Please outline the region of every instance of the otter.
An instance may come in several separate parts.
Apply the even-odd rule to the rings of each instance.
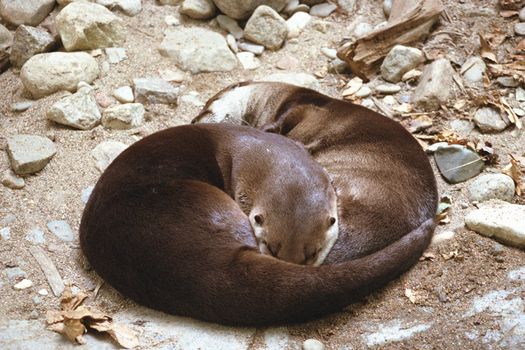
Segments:
[[[242,82],[225,88],[210,99],[191,123],[211,123],[224,122],[232,124],[247,124],[265,131],[281,134],[303,144],[315,160],[323,166],[331,177],[338,197],[339,219],[339,237],[324,263],[336,263],[366,256],[391,244],[435,216],[438,198],[436,181],[427,157],[417,141],[407,130],[395,121],[362,106],[329,97],[313,90],[284,83],[270,82]]]
[[[290,190],[291,202],[300,191],[310,200],[310,195],[302,188],[281,187],[278,177],[263,172],[274,171],[294,176],[306,169],[306,176],[317,175],[320,189],[312,188],[315,202],[321,203],[321,214],[313,213],[323,227],[333,226],[333,211],[327,178],[307,167],[309,159],[295,143],[283,137],[248,128],[225,125],[179,126],[153,134],[134,144],[117,157],[101,176],[85,208],[80,227],[80,239],[82,250],[95,271],[118,291],[144,305],[170,313],[228,324],[266,324],[299,320],[334,311],[376,284],[391,278],[416,260],[429,237],[430,222],[390,247],[366,258],[338,265],[316,267],[294,264],[260,253],[252,228],[256,215],[264,215],[263,222],[270,222],[275,211],[258,211],[268,203],[257,198],[270,196],[270,192]],[[268,192],[250,193],[245,185],[254,181],[253,176],[274,181],[260,181],[263,189],[270,185]],[[282,164],[287,155],[292,166],[299,162],[299,168],[288,167],[275,169],[273,162]],[[294,213],[287,213],[297,219],[312,222],[309,216],[297,218]],[[250,211],[248,216],[242,211],[241,206]]]

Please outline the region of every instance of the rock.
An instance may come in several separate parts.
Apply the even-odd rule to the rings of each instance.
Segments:
[[[4,270],[9,281],[14,281],[19,279],[23,279],[27,277],[27,275],[25,271],[24,271],[19,267],[9,267],[11,268],[7,268]]]
[[[477,175],[484,169],[484,161],[478,156],[479,155],[463,146],[457,145],[449,145],[447,146],[443,146],[437,149],[434,155],[438,168],[445,179],[451,183],[459,183]]]
[[[215,4],[221,11],[223,13],[234,19],[247,19],[254,11],[258,6],[262,5],[266,5],[272,8],[276,11],[281,11],[285,6],[288,0],[214,0]]]
[[[34,228],[28,232],[25,238],[28,241],[34,244],[41,244],[45,243],[44,232],[41,231],[41,230]]]
[[[64,97],[53,105],[46,113],[47,119],[63,125],[66,125],[77,129],[88,130],[98,125],[101,119],[101,114],[96,100],[94,95],[93,90],[90,86],[84,86],[79,88],[77,93]]]
[[[449,61],[443,58],[437,60],[426,66],[420,79],[419,83],[414,92],[413,101],[419,106],[429,110],[435,110],[439,109],[441,104],[444,104],[448,101],[452,94],[452,89],[454,82],[453,77],[454,71]]]
[[[337,57],[337,50],[335,49],[323,47],[322,49],[321,47],[321,53],[325,56],[330,59],[336,59]]]
[[[55,0],[0,0],[0,16],[8,22],[16,26],[23,24],[34,26],[36,26],[42,22],[53,9],[55,5]]]
[[[264,51],[265,50],[264,46],[251,43],[247,42],[239,42],[238,45],[239,49],[245,51],[251,52],[255,54],[256,55],[261,55]]]
[[[307,26],[311,19],[311,15],[305,12],[297,12],[291,16],[286,22],[288,32],[287,37],[289,39],[293,38],[298,37],[305,27]]]
[[[6,241],[10,239],[10,229],[9,227],[5,227],[5,228],[0,229],[0,236],[2,239],[2,240]]]
[[[34,135],[20,134],[7,138],[7,153],[9,157],[11,166],[15,173],[19,175],[23,175],[35,173],[43,169],[55,154],[56,152],[56,148],[52,141],[45,137]]]
[[[244,32],[244,37],[249,40],[259,44],[264,45],[266,49],[274,50],[279,49],[283,44],[287,36],[288,32],[286,21],[274,10],[270,7],[262,5],[257,8],[246,24]]]
[[[356,0],[337,0],[337,2],[339,6],[342,10],[348,14],[354,14],[356,10]]]
[[[185,73],[179,70],[174,70],[166,69],[168,70],[163,70],[159,71],[159,73],[162,79],[168,82],[178,82],[178,83],[182,82],[187,79],[186,78]]]
[[[401,87],[397,85],[393,84],[381,84],[377,86],[376,85],[375,90],[378,92],[382,94],[394,94],[399,92],[400,90],[401,92]]]
[[[112,64],[116,64],[128,58],[127,57],[127,56],[125,48],[107,48],[106,47],[105,52],[107,56],[108,62]]]
[[[283,12],[291,16],[292,15],[296,12],[297,12],[297,9],[300,5],[299,0],[289,0],[283,10]]]
[[[392,4],[393,1],[391,0],[384,0],[383,3],[383,11],[385,15],[386,18],[389,18],[391,12]]]
[[[57,30],[67,51],[86,50],[116,46],[120,46],[125,42],[126,36],[126,32],[124,22],[118,17],[102,5],[86,2],[73,2],[65,7],[57,16],[55,21]]]
[[[20,76],[25,89],[29,91],[34,98],[40,98],[61,90],[76,91],[78,83],[83,81],[91,84],[99,75],[99,68],[96,59],[84,52],[67,53],[61,52],[54,52],[35,55],[24,64],[21,71]]]
[[[181,103],[190,104],[196,107],[198,107],[202,108],[204,106],[204,102],[200,99],[200,94],[196,91],[190,91],[188,94],[181,96],[180,101]]]
[[[120,11],[129,16],[134,16],[141,12],[142,8],[141,4],[141,0],[96,0],[96,4],[97,3],[106,7],[110,9],[116,9]]]
[[[525,205],[511,204],[503,202],[489,202],[491,203],[469,213],[465,218],[466,226],[470,229],[488,237],[493,237],[506,244],[522,248],[525,247],[525,220],[522,219],[525,217]]]
[[[454,238],[455,234],[455,232],[453,231],[445,231],[438,234],[435,234],[432,239],[431,244],[431,245],[435,245],[440,244],[440,243],[451,239]]]
[[[507,126],[506,122],[502,119],[498,111],[491,107],[482,107],[477,110],[474,116],[474,122],[481,132],[487,133],[494,132],[499,132],[504,130]]]
[[[323,343],[318,340],[314,339],[308,339],[304,341],[302,347],[303,350],[324,350],[325,348]]]
[[[118,155],[128,147],[127,145],[117,141],[110,141],[104,141],[99,144],[93,149],[91,153],[95,161],[95,167],[102,173]]]
[[[514,28],[515,35],[516,34],[521,36],[525,35],[525,23],[521,22],[517,23],[515,23]]]
[[[328,63],[327,71],[330,73],[334,73],[337,74],[350,72],[350,68],[346,62],[341,60],[337,58]]]
[[[197,19],[209,19],[215,16],[217,9],[215,5],[212,0],[184,0],[182,4],[179,9],[180,13],[184,14],[192,18]]]
[[[509,87],[513,88],[514,87],[518,87],[520,83],[519,81],[510,76],[500,76],[502,77],[498,77],[496,80],[499,84],[505,87]]]
[[[46,31],[42,29],[24,25],[20,25],[15,32],[14,36],[13,45],[11,50],[10,61],[13,66],[19,68],[23,66],[23,64],[33,56],[40,53],[46,52],[51,50],[55,43],[54,37]]]
[[[45,289],[41,289],[37,292],[39,295],[46,296],[49,294],[47,290]]]
[[[47,223],[47,226],[50,231],[56,236],[62,240],[67,242],[71,242],[75,240],[75,235],[72,230],[70,226],[67,222],[58,220],[59,221],[51,221]]]
[[[244,34],[243,30],[234,19],[224,15],[220,15],[216,17],[217,22],[222,29],[223,29],[232,35],[236,39],[240,39],[242,38]]]
[[[94,186],[88,186],[88,187],[82,190],[81,195],[81,201],[85,204],[87,203],[92,192],[94,188]]]
[[[6,27],[1,24],[0,25],[0,50],[4,50],[11,46],[13,41],[13,35]]]
[[[237,57],[241,63],[244,69],[249,70],[258,69],[261,65],[261,64],[260,60],[256,58],[254,54],[251,52],[239,52],[241,53],[237,53]]]
[[[364,36],[371,32],[373,29],[372,25],[368,24],[370,23],[363,22],[357,24],[353,31],[353,36],[355,36],[357,38],[363,37]]]
[[[486,65],[481,57],[475,56],[470,58],[462,65],[461,70],[462,74],[465,81],[473,83],[479,83],[483,81],[483,76],[486,70]]]
[[[127,104],[117,105],[106,109],[103,114],[102,123],[104,127],[114,129],[128,129],[136,127],[142,125],[144,120],[144,116],[145,110],[143,105],[139,103],[129,103]]]
[[[322,3],[311,7],[310,11],[310,15],[323,18],[328,16],[337,9],[337,5],[330,3]]]
[[[1,221],[0,219],[0,224],[3,225],[8,225],[13,223],[16,222],[16,216],[12,214],[7,214]]]
[[[11,111],[17,113],[23,112],[27,110],[32,107],[33,103],[33,101],[21,101],[14,103],[11,108]]]
[[[95,100],[98,105],[99,106],[104,109],[110,106],[115,103],[114,99],[113,99],[105,93],[101,91],[99,91],[95,93]]]
[[[385,348],[387,344],[396,347],[393,343],[403,341],[410,342],[410,339],[418,333],[424,332],[431,328],[432,323],[423,323],[419,324],[412,322],[408,324],[404,321],[394,319],[386,323],[376,322],[370,325],[369,329],[375,328],[375,330],[370,332],[365,332],[362,336],[365,341],[367,349],[374,348]]]
[[[420,64],[424,62],[424,56],[421,50],[414,48],[401,45],[397,45],[393,47],[385,58],[381,66],[381,76],[387,81],[394,83],[400,82],[404,74],[415,68]]]
[[[294,70],[298,67],[299,63],[297,59],[293,57],[288,55],[284,55],[276,62],[276,66],[278,69],[287,70]]]
[[[235,38],[233,35],[228,33],[226,37],[226,40],[229,47],[234,53],[238,53],[239,51],[239,50],[236,39]]]
[[[464,119],[455,119],[449,122],[449,124],[451,129],[458,134],[463,137],[467,137],[473,130],[475,126],[474,125],[471,121]]]
[[[519,19],[521,22],[525,22],[525,7],[523,7],[519,12]]]
[[[23,279],[22,281],[14,285],[14,288],[20,290],[26,289],[31,287],[33,285],[32,281],[31,281],[27,279]]]
[[[194,74],[202,72],[229,71],[235,68],[237,64],[236,57],[229,48],[226,41],[223,36],[217,33],[206,29],[191,27],[177,27],[166,30],[164,38],[159,49],[160,53],[164,56],[172,58],[179,68],[185,71],[189,71]]]
[[[315,77],[315,76],[305,73],[275,73],[261,79],[256,80],[260,81],[281,82],[290,84],[315,90],[319,90],[319,83]]]
[[[25,186],[25,182],[23,178],[16,176],[16,174],[10,169],[8,169],[3,172],[2,176],[1,183],[5,186],[12,189],[20,189],[24,187]]]
[[[372,92],[371,88],[366,85],[364,85],[355,93],[355,97],[360,98],[365,98],[371,95],[372,93]]]
[[[511,202],[513,198],[515,190],[515,184],[511,177],[504,174],[486,174],[475,179],[469,186],[469,197],[471,202],[477,201],[478,202],[482,202],[494,199],[498,199],[504,201]]]
[[[180,89],[174,87],[163,79],[151,77],[153,78],[138,78],[133,80],[134,86],[135,100],[140,103],[163,104],[177,104],[177,97]]]
[[[124,103],[130,103],[134,102],[134,97],[132,88],[129,86],[125,86],[118,88],[114,91],[113,90],[113,95],[119,102]]]

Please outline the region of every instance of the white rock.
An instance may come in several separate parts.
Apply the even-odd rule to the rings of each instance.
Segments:
[[[265,50],[264,46],[252,43],[246,42],[239,42],[238,45],[239,49],[245,51],[251,52],[255,54],[256,55],[261,55],[264,51]]]
[[[1,183],[5,186],[12,189],[20,189],[24,187],[25,186],[25,182],[23,178],[17,176],[11,169],[8,169],[3,172],[1,180]]]
[[[121,11],[125,14],[129,16],[134,16],[138,14],[142,9],[141,0],[96,0],[96,4],[97,3],[106,7],[110,9],[117,9]]]
[[[365,98],[371,95],[372,91],[370,87],[366,85],[364,85],[355,93],[355,97],[360,98]]]
[[[127,56],[125,48],[106,48],[105,51],[109,63],[114,64],[118,63],[128,58],[127,57]]]
[[[75,240],[75,235],[69,224],[65,221],[59,220],[54,220],[56,221],[51,221],[47,223],[47,226],[50,231],[56,236],[62,240],[67,242],[71,242]]]
[[[44,244],[45,242],[44,232],[43,232],[37,228],[33,228],[26,234],[25,239],[26,240],[34,244]]]
[[[401,45],[397,45],[393,47],[385,58],[381,66],[381,76],[387,81],[394,83],[400,82],[404,74],[415,68],[424,61],[424,56],[421,50],[414,48]]]
[[[14,285],[14,288],[20,290],[26,289],[31,287],[33,284],[31,280],[27,279],[23,279],[22,281]]]
[[[118,155],[128,147],[126,144],[116,141],[108,140],[110,141],[104,141],[99,144],[93,149],[91,154],[95,160],[95,165],[97,169],[102,173]]]
[[[136,101],[141,103],[164,104],[176,104],[179,92],[179,89],[173,86],[165,80],[157,78],[138,78],[133,80],[134,85],[135,99]]]
[[[55,0],[0,0],[0,16],[9,23],[16,25],[26,24],[27,25],[36,26],[42,22],[53,9],[55,5]]]
[[[183,82],[186,78],[185,73],[181,71],[177,70],[173,70],[167,69],[168,70],[163,70],[159,71],[159,73],[162,79],[168,82],[179,82],[177,83]]]
[[[237,21],[227,16],[223,15],[220,15],[216,17],[217,22],[222,29],[223,29],[235,37],[235,39],[238,39],[242,38],[244,33],[242,28],[238,25]]]
[[[125,104],[113,106],[106,109],[103,114],[102,123],[106,128],[117,129],[128,129],[133,128],[139,126],[143,123],[145,110],[143,105],[139,103],[129,103]]]
[[[476,178],[469,186],[469,197],[471,201],[484,202],[493,199],[497,199],[508,202],[512,201],[515,190],[515,184],[511,177],[504,174],[486,174]]]
[[[397,85],[393,84],[381,84],[377,86],[376,85],[375,90],[378,92],[382,94],[393,94],[398,93],[401,89],[401,87]]]
[[[81,201],[85,204],[87,203],[89,199],[94,188],[94,186],[89,186],[85,188],[84,188],[81,193]]]
[[[241,63],[244,69],[249,70],[257,69],[261,66],[261,62],[257,59],[253,53],[249,52],[239,52],[241,53],[237,53],[237,57]]]
[[[42,170],[56,153],[56,147],[52,141],[45,137],[34,135],[20,134],[7,138],[7,153],[9,157],[12,168],[16,174],[20,175],[31,174]]]
[[[85,87],[80,87],[77,93],[64,97],[53,105],[46,113],[47,119],[63,125],[66,125],[77,129],[88,130],[98,125],[101,119],[101,114],[91,87],[87,86]]]
[[[134,102],[134,96],[132,88],[129,86],[125,86],[118,88],[114,91],[113,90],[113,95],[119,102],[124,103],[130,103]]]
[[[217,6],[221,11],[223,13],[234,19],[245,19],[249,17],[258,6],[262,5],[266,5],[272,8],[277,11],[281,11],[285,6],[288,0],[213,0]]]
[[[0,229],[0,238],[5,241],[10,240],[11,236],[10,229],[9,227],[5,227],[5,228]]]
[[[305,12],[296,12],[286,21],[286,25],[288,30],[288,34],[287,35],[288,39],[298,37],[305,27],[307,26],[311,19],[311,15]]]
[[[159,49],[160,53],[164,56],[172,58],[180,69],[193,73],[223,71],[229,71],[235,68],[237,64],[237,60],[235,56],[229,48],[226,41],[222,35],[206,29],[198,28],[179,27],[177,28],[169,28],[165,33],[165,37]]]
[[[303,87],[309,88],[315,90],[319,90],[320,86],[318,80],[312,75],[305,73],[276,73],[256,80],[260,81],[281,82]]]
[[[327,57],[328,58],[332,59],[336,59],[337,57],[337,50],[335,49],[323,47],[322,49],[321,47],[321,53]]]
[[[13,35],[6,27],[1,24],[0,25],[0,50],[4,50],[11,46],[13,41]]]
[[[323,18],[328,16],[337,9],[337,5],[330,3],[322,3],[311,7],[310,11],[310,15]]]
[[[468,82],[474,83],[478,83],[483,81],[483,75],[486,70],[486,65],[482,58],[477,56],[473,56],[475,57],[471,57],[462,65],[461,70],[464,79]]]
[[[198,92],[194,91],[190,91],[189,93],[180,97],[180,101],[181,103],[190,104],[196,107],[202,107],[204,106],[204,102],[200,99],[200,95]]]
[[[226,39],[227,43],[229,47],[234,53],[238,53],[239,51],[239,50],[236,39],[235,38],[232,34],[227,34]]]
[[[46,290],[48,289],[41,289],[37,292],[39,295],[46,296],[50,293]]]
[[[38,54],[29,59],[23,66],[21,70],[20,77],[24,86],[31,94],[34,98],[40,98],[61,90],[76,91],[78,83],[82,81],[89,83],[93,82],[99,75],[99,69],[97,61],[89,54],[82,52],[69,53],[57,52],[52,53]]]
[[[507,123],[501,118],[499,111],[491,107],[483,107],[478,109],[475,113],[474,118],[474,122],[481,132],[487,133],[494,132],[498,132],[502,131],[507,127]]]
[[[262,5],[257,8],[246,24],[244,32],[244,37],[253,42],[263,45],[268,49],[275,50],[280,48],[283,44],[287,36],[288,32],[286,21],[274,10],[270,7]]]
[[[356,38],[359,38],[364,36],[371,32],[373,29],[373,28],[370,24],[365,22],[360,22],[362,23],[358,23],[354,29],[353,34]]]
[[[308,339],[304,341],[302,346],[303,350],[324,350],[325,348],[324,344],[318,340],[314,339]]]
[[[392,4],[393,0],[384,0],[383,3],[383,11],[385,15],[386,18],[389,18],[391,12]]]
[[[184,0],[182,4],[179,9],[181,13],[195,19],[209,19],[215,16],[217,10],[215,5],[212,0]]]
[[[442,58],[437,60],[426,66],[420,79],[419,83],[414,92],[413,100],[415,104],[429,110],[435,110],[439,109],[441,104],[445,104],[452,97],[454,82],[453,78],[454,70],[447,59]]]
[[[488,203],[480,208],[471,212],[466,216],[465,221],[468,228],[488,237],[493,237],[507,244],[518,247],[525,247],[525,213],[525,205],[511,204],[504,202],[488,202]]]
[[[126,36],[126,32],[124,22],[118,17],[102,5],[86,2],[73,2],[65,7],[57,16],[55,21],[57,30],[67,51],[86,50],[116,46],[120,46],[125,42]]]
[[[434,245],[440,244],[440,243],[451,239],[454,238],[455,234],[455,232],[453,231],[445,231],[438,234],[434,235],[432,239],[431,244]]]

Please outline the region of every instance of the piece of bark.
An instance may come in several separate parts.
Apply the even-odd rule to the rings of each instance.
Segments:
[[[386,25],[352,42],[348,42],[339,48],[337,56],[348,64],[354,74],[368,81],[368,77],[376,71],[381,60],[388,54],[392,47],[399,44],[404,45],[412,43],[424,39],[429,33],[432,26],[438,19],[444,8],[441,0],[420,0],[416,1],[394,0],[389,20]]]
[[[7,70],[9,68],[10,64],[10,56],[7,52],[3,51],[0,50],[0,74]]]
[[[30,252],[36,260],[47,279],[50,286],[55,296],[60,296],[64,290],[65,287],[62,279],[56,267],[51,260],[41,248],[36,246],[30,247]]]

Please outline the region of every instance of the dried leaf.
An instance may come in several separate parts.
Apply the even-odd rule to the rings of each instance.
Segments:
[[[417,299],[416,294],[412,289],[406,288],[405,291],[405,296],[409,299],[411,303],[415,304]]]
[[[522,127],[522,124],[520,119],[519,119],[515,113],[512,108],[505,99],[504,97],[500,97],[500,101],[501,105],[499,106],[502,110],[506,112],[509,119],[511,123],[516,125],[515,126],[519,129],[523,128]]]
[[[521,163],[517,158],[510,154],[511,159],[509,164],[503,168],[502,172],[512,178],[515,184],[515,191],[516,195],[520,196],[525,193],[525,179],[524,181],[525,173],[525,164],[521,164]]]
[[[497,59],[495,54],[487,40],[484,37],[481,33],[478,33],[480,42],[480,53],[481,57],[485,58],[495,63],[497,63]]]

